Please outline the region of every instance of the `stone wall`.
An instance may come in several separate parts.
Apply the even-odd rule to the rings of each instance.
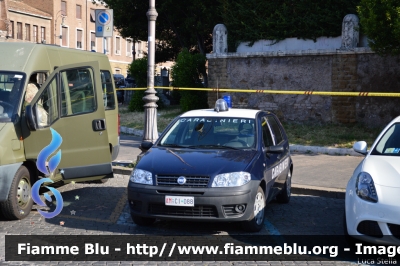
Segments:
[[[297,91],[359,92],[400,92],[400,57],[381,57],[374,53],[368,48],[355,48],[351,50],[326,50],[277,52],[217,54],[208,54],[209,87],[214,88],[251,89],[262,90]],[[248,93],[219,93],[219,97],[229,94],[232,98],[232,104],[234,108],[251,108],[269,110],[277,114],[282,120],[291,121],[305,121],[343,123],[354,123],[359,122],[371,127],[382,126],[386,124],[395,117],[400,115],[400,99],[391,97],[352,97],[282,94]],[[216,93],[209,93],[209,104],[212,108],[217,97]]]

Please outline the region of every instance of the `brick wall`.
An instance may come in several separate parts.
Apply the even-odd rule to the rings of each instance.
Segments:
[[[209,88],[217,88],[217,82],[219,88],[267,90],[302,91],[355,92],[400,92],[400,57],[381,57],[372,52],[367,48],[357,48],[352,51],[331,50],[311,53],[307,52],[289,52],[281,54],[273,53],[208,55]],[[282,120],[291,121],[301,121],[345,123],[354,123],[359,122],[371,127],[385,125],[392,119],[400,114],[400,98],[376,97],[353,97],[282,94],[248,93],[220,93],[219,97],[230,94],[234,108],[251,108],[269,110],[277,114]],[[209,106],[213,107],[217,96],[215,92],[210,92],[209,97]]]

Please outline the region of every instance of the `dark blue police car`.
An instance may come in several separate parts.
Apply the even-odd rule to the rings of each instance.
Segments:
[[[209,109],[189,111],[174,119],[154,144],[147,143],[149,150],[145,153],[132,172],[128,186],[128,200],[133,221],[139,225],[150,225],[157,219],[172,219],[198,221],[241,221],[245,230],[257,232],[262,229],[264,221],[264,210],[266,203],[275,198],[281,203],[288,203],[291,195],[291,179],[293,168],[287,136],[277,117],[272,113],[258,110],[238,109],[229,109],[224,99],[219,99],[214,109]]]

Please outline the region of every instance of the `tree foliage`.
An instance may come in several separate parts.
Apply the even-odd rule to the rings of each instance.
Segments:
[[[186,48],[192,51],[196,51],[204,55],[212,50],[212,32],[215,25],[222,22],[221,17],[218,12],[218,2],[214,0],[192,0],[188,1],[176,0],[156,0],[156,10],[158,14],[156,22],[156,62],[163,62],[175,59],[182,48]],[[128,38],[132,38],[134,41],[147,40],[148,36],[148,22],[146,14],[149,8],[149,1],[137,0],[106,0],[108,7],[114,10],[114,25],[120,32],[123,37]]]
[[[369,37],[369,46],[379,54],[383,54],[400,55],[400,0],[362,0],[357,10],[360,18],[360,22],[363,32]]]
[[[272,0],[265,1],[254,0],[218,0],[221,4],[223,20],[228,30],[229,51],[235,51],[240,42],[250,42],[250,45],[259,40],[273,40],[278,41],[288,38],[295,37],[303,39],[311,39],[316,41],[316,38],[321,36],[334,37],[341,35],[341,27],[344,16],[348,14],[355,14],[357,5],[360,0]]]
[[[200,81],[199,77],[201,72],[205,70],[205,65],[206,59],[204,55],[198,54],[191,54],[187,49],[183,49],[179,54],[176,60],[176,64],[171,68],[172,84],[175,87],[183,87],[196,88],[203,87]],[[180,105],[182,111],[189,111],[187,110],[206,108],[208,107],[207,98],[207,93],[204,91],[180,91]]]
[[[147,87],[147,57],[143,57],[145,58],[138,59],[132,62],[129,66],[129,72],[130,74],[135,80],[137,87],[141,88],[142,87]],[[130,102],[128,107],[129,111],[144,111],[144,102],[142,99],[145,95],[144,91],[140,90],[138,91],[134,91]]]

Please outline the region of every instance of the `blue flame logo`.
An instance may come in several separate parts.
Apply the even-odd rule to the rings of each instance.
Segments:
[[[47,176],[52,176],[57,167],[61,160],[61,150],[58,150],[58,152],[48,160],[48,166],[46,166],[47,158],[54,152],[59,148],[62,142],[62,138],[58,132],[51,128],[52,139],[49,145],[42,149],[38,156],[36,165],[41,172]],[[52,192],[56,199],[56,209],[52,212],[47,212],[39,210],[38,211],[42,216],[49,219],[54,217],[58,215],[61,211],[63,207],[63,199],[59,191],[54,188],[45,186],[47,188]],[[43,207],[47,206],[40,197],[39,192],[40,187],[44,183],[54,183],[50,178],[42,178],[36,182],[32,187],[32,198],[35,203]],[[51,197],[45,192],[44,196],[47,201],[52,202]]]

